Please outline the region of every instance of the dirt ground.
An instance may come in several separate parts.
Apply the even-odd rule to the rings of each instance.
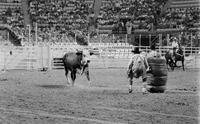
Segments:
[[[155,93],[142,95],[141,90],[141,79],[134,81],[134,92],[128,95],[128,81],[126,77],[125,69],[119,68],[117,69],[90,69],[91,78],[92,82],[90,86],[85,76],[77,75],[77,79],[74,88],[68,85],[64,74],[64,70],[54,70],[45,72],[37,71],[13,70],[0,74],[0,124],[77,124],[197,124],[199,117],[199,92],[198,94],[199,78],[198,80],[200,70],[196,69],[188,69],[184,71],[177,69],[173,72],[170,71],[168,74],[167,89],[165,93]]]

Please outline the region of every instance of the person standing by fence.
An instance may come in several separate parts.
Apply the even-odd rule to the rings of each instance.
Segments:
[[[156,45],[151,45],[150,47],[150,51],[147,56],[147,58],[150,57],[155,57],[160,56],[160,55],[156,49]]]

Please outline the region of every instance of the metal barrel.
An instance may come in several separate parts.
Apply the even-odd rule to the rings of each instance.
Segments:
[[[151,72],[149,73],[147,73],[147,85],[146,87],[149,92],[164,92],[166,90],[166,86],[167,82],[168,72],[166,64],[166,60],[164,58],[156,57],[151,57],[147,59],[148,62],[151,68]]]

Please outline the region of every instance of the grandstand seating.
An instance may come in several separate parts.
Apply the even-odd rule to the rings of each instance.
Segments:
[[[200,0],[171,0],[170,3],[169,9],[170,8],[177,8],[175,9],[180,8],[200,8],[199,1]]]
[[[21,8],[21,0],[3,0],[5,1],[0,1],[0,12],[2,12],[8,9],[9,8],[13,9],[20,8]]]
[[[94,16],[91,14],[94,8],[94,15],[99,17],[97,19],[98,34],[113,34],[112,30],[117,27],[118,28],[117,33],[127,33],[126,30],[130,27],[133,27],[129,29],[135,32],[140,31],[144,32],[144,31],[148,32],[152,27],[152,25],[149,21],[152,15],[146,9],[149,5],[147,2],[141,1],[105,0],[64,0],[27,0],[7,0],[7,2],[0,2],[0,8],[3,8],[1,14],[1,22],[4,22],[12,26],[15,31],[19,34],[23,34],[23,36],[28,37],[26,27],[24,27],[24,23],[26,24],[30,23],[34,26],[36,22],[38,25],[38,41],[40,42],[44,41],[51,42],[56,42],[58,41],[63,42],[74,41],[73,36],[69,37],[69,31],[73,31],[79,30],[84,37],[88,34],[88,28],[90,19],[88,18]],[[200,9],[198,9],[198,0],[169,0],[166,6],[161,4],[160,6],[167,14],[161,18],[157,27],[159,31],[160,30],[176,30],[182,28],[180,27],[194,28],[199,25],[200,16]],[[113,42],[113,38],[107,38],[112,35],[108,35],[101,39],[102,42]],[[12,9],[12,16],[4,15],[8,9],[7,4],[11,8],[15,6],[15,9]],[[131,25],[127,26],[125,21],[122,19],[128,19]],[[98,41],[98,39],[92,37],[91,40]],[[156,5],[155,0],[150,4]],[[22,6],[22,10],[18,11]],[[17,30],[18,27],[21,30]],[[121,42],[127,42],[126,40]]]
[[[192,25],[196,23],[194,20],[197,20],[198,23],[199,21],[200,10],[198,9],[189,9],[199,7],[198,1],[196,0],[191,0],[187,1],[181,0],[169,0],[169,2],[163,7],[166,12],[168,13],[165,18],[164,17],[160,23],[159,22],[158,28],[162,29],[171,28],[178,28],[185,23],[184,14],[188,13],[187,14],[188,17],[191,22],[191,25],[187,25],[190,27],[188,28],[192,28],[196,25]],[[130,14],[129,16],[130,11],[129,10],[135,7],[134,4],[131,6],[130,7],[131,3],[122,3],[124,2],[119,0],[115,0],[116,4],[117,2],[118,1],[118,7],[121,11],[124,10],[126,14],[125,15],[119,14],[114,11],[113,12],[113,8],[116,8],[115,4],[111,3],[110,1],[106,1],[104,0],[101,9],[99,21],[99,26],[103,31],[101,32],[107,32],[111,31],[114,24],[116,24],[116,22],[113,22],[114,18],[116,17],[120,18],[120,16],[126,17],[130,18]],[[148,19],[148,13],[143,10],[138,11],[142,13],[138,14],[144,17],[142,18],[136,18],[131,16],[132,23],[134,26],[133,30],[134,29],[140,28],[143,29],[149,29],[149,27],[151,27],[147,22],[143,21],[142,21],[145,17],[147,21]],[[146,5],[142,2],[138,2],[138,9],[143,9]],[[178,8],[182,10],[176,11],[170,9],[175,7],[176,9]],[[168,10],[164,8],[169,8]],[[176,15],[171,15],[172,13]],[[186,8],[186,9],[183,8],[187,7]],[[103,17],[104,19],[101,18]],[[195,18],[197,19],[192,19]],[[146,22],[146,27],[145,25]],[[146,14],[146,18],[145,16]],[[109,26],[108,24],[109,22]]]

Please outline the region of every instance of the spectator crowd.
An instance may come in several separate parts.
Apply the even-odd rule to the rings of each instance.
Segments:
[[[115,0],[111,1],[102,4],[100,10],[99,16],[97,18],[96,22],[97,28],[104,26],[110,26],[114,32],[120,33],[125,32],[129,34],[136,29],[140,29],[151,30],[155,28],[158,29],[181,28],[193,28],[199,26],[200,18],[200,8],[171,9],[167,9],[166,5],[165,0]],[[38,27],[38,41],[57,41],[70,40],[69,34],[71,32],[86,36],[88,33],[88,28],[90,24],[90,18],[94,17],[93,7],[93,3],[86,2],[86,0],[28,0],[28,12],[30,16],[31,22],[33,26],[37,23]],[[24,19],[22,11],[20,8],[12,9],[9,8],[5,11],[1,12],[0,21],[3,23],[9,24],[17,34],[27,36],[27,29],[24,25]]]
[[[193,28],[197,26],[199,26],[200,18],[200,8],[174,8],[168,9],[166,5],[166,1],[164,0],[147,0],[149,1],[143,0],[118,0],[102,5],[99,17],[97,21],[100,26],[111,25],[113,25],[114,29],[120,33],[121,30],[125,32],[129,29],[130,25],[132,29],[146,29],[150,30],[154,28],[156,25],[156,29],[160,29],[179,28]],[[119,19],[121,19],[128,19],[125,21]],[[125,23],[128,22],[128,24]]]

